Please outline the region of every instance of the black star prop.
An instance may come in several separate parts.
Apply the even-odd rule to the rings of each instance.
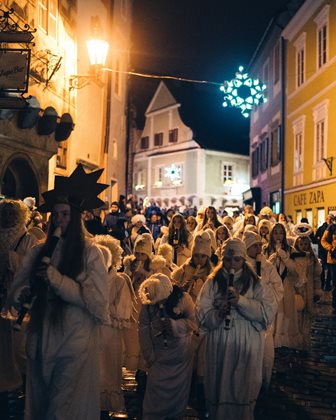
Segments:
[[[108,187],[108,185],[97,182],[103,171],[103,168],[90,173],[86,173],[81,163],[76,168],[69,177],[59,176],[55,176],[55,189],[42,193],[44,203],[39,208],[39,212],[50,212],[56,203],[65,202],[77,208],[81,211],[98,208],[105,204],[103,201],[96,196]]]

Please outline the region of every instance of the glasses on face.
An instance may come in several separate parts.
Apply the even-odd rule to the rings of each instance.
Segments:
[[[226,262],[229,263],[233,262],[238,263],[242,261],[243,259],[243,258],[238,256],[230,257],[226,256],[222,259]]]

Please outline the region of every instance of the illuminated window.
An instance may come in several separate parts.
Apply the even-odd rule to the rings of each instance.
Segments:
[[[329,101],[327,100],[321,103],[313,109],[314,127],[314,161],[316,165],[323,164],[323,158],[326,158],[327,134],[327,129],[328,109]]]
[[[302,173],[303,169],[304,159],[304,133],[305,117],[303,116],[296,120],[293,124],[294,147],[294,174]]]
[[[296,51],[296,87],[300,87],[305,81],[305,59],[306,52],[305,54],[306,48],[306,34],[304,31],[299,37],[294,44]]]
[[[318,163],[322,161],[322,160],[325,156],[325,120],[321,120],[316,123],[315,127],[315,131],[316,139],[315,137],[316,151],[316,163]]]
[[[316,31],[317,55],[317,68],[319,69],[327,63],[328,57],[328,37],[329,17],[329,13],[330,5],[326,5],[320,12],[314,20],[317,26]]]
[[[222,167],[223,179],[223,183],[224,183],[228,181],[233,181],[234,179],[234,166],[231,164],[227,163],[223,163]]]
[[[58,0],[39,0],[38,7],[38,23],[39,27],[45,31],[49,35],[56,40],[57,34],[57,27],[58,5]]]

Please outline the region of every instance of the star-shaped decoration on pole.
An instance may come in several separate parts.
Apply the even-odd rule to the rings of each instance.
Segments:
[[[247,72],[244,72],[244,69],[241,65],[235,75],[236,77],[230,81],[225,81],[219,89],[224,92],[224,99],[223,106],[226,107],[230,106],[240,108],[242,114],[246,119],[250,115],[253,105],[258,105],[267,102],[267,98],[265,97],[264,92],[266,89],[266,85],[261,83],[259,79],[252,79]]]

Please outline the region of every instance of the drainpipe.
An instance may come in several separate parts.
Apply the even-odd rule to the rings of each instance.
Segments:
[[[284,213],[285,207],[285,196],[284,192],[285,182],[285,145],[286,111],[286,40],[281,36],[281,97],[281,119],[280,142],[280,148],[281,170],[281,182],[280,189],[281,193],[280,195],[281,199],[280,208],[281,213]]]

